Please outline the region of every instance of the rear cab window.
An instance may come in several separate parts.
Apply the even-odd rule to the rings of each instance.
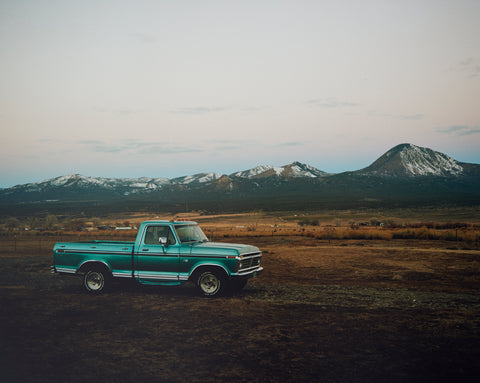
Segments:
[[[167,238],[167,245],[175,245],[176,241],[175,237],[172,231],[169,226],[152,226],[147,227],[145,234],[144,243],[147,245],[157,245],[161,244],[160,239],[161,237]]]

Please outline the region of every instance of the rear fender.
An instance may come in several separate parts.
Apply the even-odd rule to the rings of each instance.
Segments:
[[[77,269],[77,273],[84,273],[92,269],[98,269],[98,268],[106,270],[111,273],[111,270],[108,264],[102,261],[85,261],[85,262],[81,264],[79,268]]]

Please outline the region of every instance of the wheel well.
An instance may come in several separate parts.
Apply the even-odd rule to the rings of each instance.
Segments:
[[[196,278],[202,273],[206,271],[216,271],[220,272],[223,276],[223,277],[228,279],[229,277],[228,273],[227,272],[223,267],[216,265],[201,265],[196,268],[191,274],[189,279],[195,281]]]
[[[109,267],[105,264],[101,262],[95,261],[89,261],[81,265],[77,272],[84,273],[85,273],[90,270],[103,271],[108,273],[111,274],[111,271]]]

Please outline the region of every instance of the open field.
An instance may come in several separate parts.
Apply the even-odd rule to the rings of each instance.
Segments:
[[[457,229],[457,238],[389,238],[360,236],[354,239],[337,238],[332,233],[347,230],[350,217],[318,217],[321,226],[302,228],[286,218],[254,214],[247,216],[188,217],[200,221],[207,233],[217,241],[251,243],[263,249],[264,275],[254,280],[238,295],[213,299],[198,297],[192,284],[179,287],[143,287],[128,283],[116,284],[113,290],[100,296],[89,296],[82,291],[80,277],[50,275],[51,249],[60,236],[19,235],[15,244],[13,236],[0,237],[0,256],[2,263],[0,278],[1,300],[2,382],[82,381],[93,379],[108,382],[220,382],[424,382],[477,381],[480,371],[480,255],[476,239],[478,229]],[[92,236],[130,240],[135,233],[108,233],[62,234],[61,240],[76,240]]]

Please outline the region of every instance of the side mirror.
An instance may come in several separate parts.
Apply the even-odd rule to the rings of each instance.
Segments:
[[[159,243],[161,243],[163,245],[168,245],[167,242],[167,237],[159,237]]]

